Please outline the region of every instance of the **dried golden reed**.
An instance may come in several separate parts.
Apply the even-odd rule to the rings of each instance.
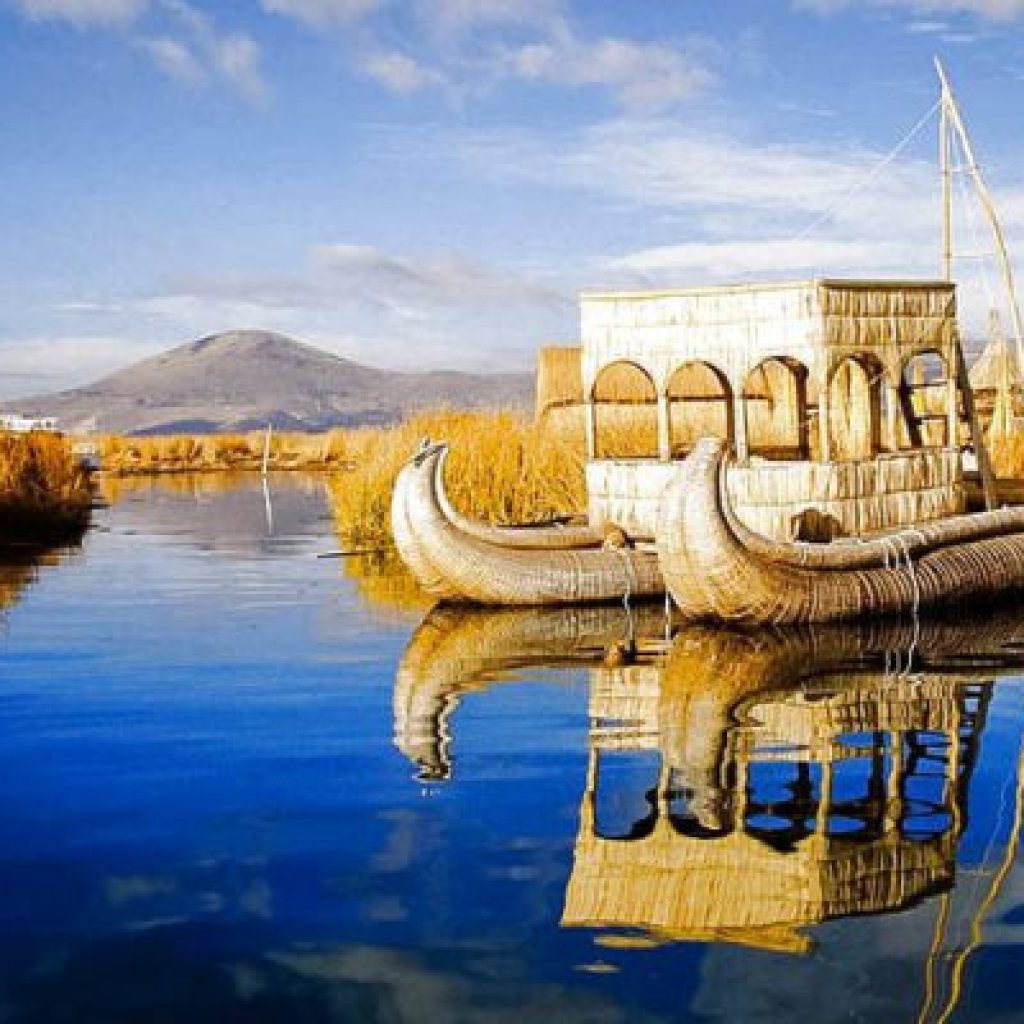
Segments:
[[[101,461],[105,472],[118,475],[260,469],[263,463],[265,440],[264,432],[255,431],[244,434],[191,435],[157,435],[142,437],[106,436],[100,440]],[[346,432],[338,429],[318,434],[290,432],[272,433],[267,467],[274,470],[328,470],[342,467],[347,460]]]
[[[356,430],[346,438],[353,469],[332,479],[330,487],[339,536],[346,547],[384,546],[390,542],[390,499],[395,478],[404,462],[414,454],[422,439],[443,440],[452,445],[446,478],[449,497],[461,512],[495,525],[543,521],[562,515],[580,514],[585,510],[584,453],[582,434],[566,436],[549,431],[517,413],[442,410],[417,414],[396,427]]]
[[[91,508],[92,494],[87,472],[73,453],[68,440],[57,434],[33,431],[29,433],[0,433],[0,542],[7,543],[60,541],[82,531],[87,523]]]

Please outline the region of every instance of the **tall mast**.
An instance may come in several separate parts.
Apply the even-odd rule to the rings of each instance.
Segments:
[[[952,192],[951,169],[951,141],[948,116],[944,90],[940,107],[939,134],[939,161],[941,185],[941,209],[942,279],[948,281],[953,280],[952,255]],[[936,63],[942,76],[941,66],[936,56]]]
[[[987,189],[978,169],[964,124],[940,59],[936,56],[934,60],[941,87],[940,120],[940,166],[942,181],[942,221],[943,271],[945,280],[952,281],[952,200],[950,155],[952,147],[951,126],[958,134],[962,149],[1003,258],[1003,270],[1009,293],[1011,306],[1017,311],[1015,320],[1018,354],[1023,354],[1019,321],[1020,316],[1013,290],[1012,273],[1001,230]],[[956,379],[963,401],[980,475],[986,510],[997,508],[998,497],[994,474],[977,413],[961,338],[955,338]],[[957,439],[950,439],[950,443],[957,443]],[[1024,359],[1019,364],[1024,370]]]
[[[951,235],[951,229],[947,229],[947,217],[950,201],[948,196],[949,156],[949,126],[956,131],[969,172],[977,190],[982,208],[988,220],[995,244],[1011,314],[1019,371],[1024,373],[1024,323],[1015,290],[1013,270],[1005,237],[989,190],[979,167],[958,105],[940,58],[935,57],[935,65],[942,89],[942,117],[940,131],[943,137],[940,147],[945,158],[943,178],[944,204],[943,226],[944,236],[944,268],[947,280],[951,278],[951,255],[946,257],[952,246],[947,247],[947,240]]]

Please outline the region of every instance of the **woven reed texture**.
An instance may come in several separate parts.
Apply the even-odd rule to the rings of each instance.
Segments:
[[[733,527],[734,517],[725,511],[728,501],[723,484],[723,445],[719,440],[703,440],[665,491],[657,531],[657,545],[668,588],[685,618],[748,624],[773,624],[834,621],[880,615],[904,614],[925,607],[999,595],[1024,588],[1024,535],[1018,532],[1020,512],[1005,512],[997,534],[991,515],[961,517],[920,527],[925,537],[915,554],[892,552],[893,567],[848,567],[841,562],[831,569],[799,568],[787,557],[773,559],[743,543]]]
[[[590,390],[603,367],[624,359],[635,363],[648,373],[659,393],[665,393],[672,374],[683,363],[702,359],[715,365],[727,378],[735,395],[741,391],[750,372],[765,359],[782,355],[798,360],[809,370],[811,382],[825,381],[846,355],[874,352],[894,383],[905,359],[914,352],[933,348],[948,362],[956,336],[955,287],[944,282],[853,281],[813,280],[809,281],[681,290],[674,292],[592,294],[581,297],[582,378],[584,394]]]
[[[897,528],[912,523],[923,523],[961,513],[965,506],[965,492],[958,450],[925,450],[881,456],[864,462],[794,463],[757,463],[731,467],[728,476],[729,496],[743,522],[755,531],[777,539],[791,539],[804,511],[810,507],[834,520],[836,536],[859,537]]]
[[[655,552],[625,548],[524,550],[490,543],[463,532],[447,518],[440,495],[443,491],[442,462],[445,445],[436,445],[405,464],[396,483],[393,510],[396,546],[404,561],[426,591],[446,599],[493,605],[534,605],[610,601],[664,594],[664,586]]]
[[[399,472],[393,488],[391,507],[392,537],[402,560],[422,590],[434,597],[441,599],[456,599],[459,595],[458,590],[450,585],[441,573],[436,569],[422,540],[413,528],[408,511],[409,474]]]
[[[920,451],[881,456],[867,463],[781,463],[756,461],[750,465],[730,465],[728,474],[729,496],[742,522],[759,533],[778,540],[792,540],[809,507],[833,520],[836,535],[858,537],[959,514],[965,508],[965,487],[957,451]],[[631,537],[648,538],[654,535],[662,495],[667,485],[685,471],[681,462],[602,460],[587,464],[588,520],[595,526],[608,522],[619,524]]]

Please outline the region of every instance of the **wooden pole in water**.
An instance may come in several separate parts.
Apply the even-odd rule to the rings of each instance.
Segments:
[[[990,196],[978,169],[966,130],[942,63],[936,55],[934,60],[941,87],[940,158],[942,180],[943,272],[946,280],[952,281],[952,213],[950,180],[952,171],[950,164],[950,124],[955,128],[985,211],[988,217],[1002,258],[1004,278],[1008,288],[1010,305],[1015,312],[1014,324],[1017,329],[1018,354],[1021,352],[1020,313],[1013,289],[1012,273],[1002,233]],[[978,418],[961,339],[958,334],[954,341],[955,372],[958,386],[962,394],[973,446],[976,454],[986,510],[997,508],[998,499],[988,451],[985,445]],[[957,444],[957,438],[950,438],[950,444]]]
[[[272,431],[272,422],[268,421],[265,436],[264,446],[261,469],[261,474],[265,477],[268,472]]]

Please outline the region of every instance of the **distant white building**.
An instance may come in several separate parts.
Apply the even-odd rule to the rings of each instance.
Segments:
[[[24,433],[36,430],[45,431],[57,431],[57,419],[53,417],[27,417],[17,413],[9,414],[0,414],[0,430],[20,433]]]

